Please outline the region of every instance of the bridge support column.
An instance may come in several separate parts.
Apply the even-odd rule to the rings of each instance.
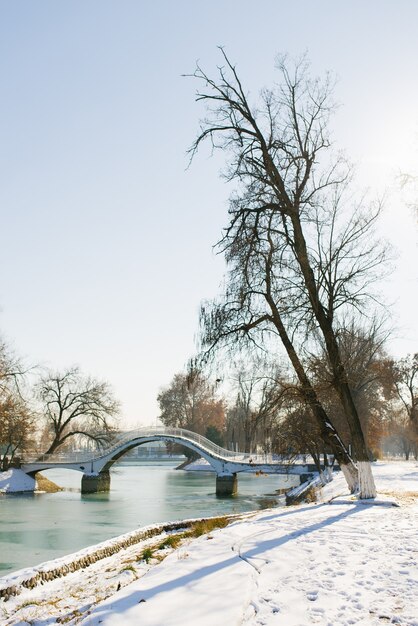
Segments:
[[[237,494],[238,487],[237,473],[232,474],[226,475],[218,474],[216,477],[216,495],[223,496],[232,496]]]
[[[110,490],[110,475],[109,471],[104,471],[97,474],[83,474],[82,478],[81,487],[81,493],[91,493],[106,492]]]

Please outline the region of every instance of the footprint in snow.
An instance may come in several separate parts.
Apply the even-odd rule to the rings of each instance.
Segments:
[[[312,601],[316,601],[318,596],[318,592],[316,591],[311,591],[313,592],[308,592],[307,595],[308,600]]]

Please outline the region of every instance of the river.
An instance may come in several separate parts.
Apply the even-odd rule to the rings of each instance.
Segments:
[[[188,518],[236,513],[280,505],[284,501],[275,493],[278,489],[291,487],[299,483],[298,476],[285,476],[238,474],[238,495],[232,498],[220,498],[215,496],[215,474],[208,472],[187,472],[174,470],[176,463],[168,462],[157,464],[142,462],[136,465],[114,465],[111,471],[111,491],[106,493],[84,495],[80,493],[81,474],[66,470],[49,470],[43,474],[66,489],[62,492],[19,495],[0,495],[0,575],[56,558],[140,527],[154,523]]]

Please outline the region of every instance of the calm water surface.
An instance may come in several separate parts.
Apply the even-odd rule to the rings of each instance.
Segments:
[[[233,498],[218,498],[215,494],[215,474],[207,472],[192,472],[176,471],[174,462],[154,465],[143,462],[139,465],[128,465],[114,466],[111,472],[111,489],[109,493],[81,495],[80,491],[81,473],[65,470],[50,470],[44,475],[67,489],[61,493],[0,496],[0,575],[67,554],[145,525],[172,520],[256,510],[277,505],[283,501],[277,496],[276,490],[299,484],[298,476],[257,476],[245,474],[238,474],[239,495]]]

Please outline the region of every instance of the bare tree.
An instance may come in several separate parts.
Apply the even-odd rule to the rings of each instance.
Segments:
[[[407,461],[411,453],[417,458],[418,452],[418,355],[414,354],[398,360],[387,358],[380,363],[380,375],[385,403],[385,429],[383,445],[387,454],[404,454]]]
[[[412,355],[408,355],[404,358],[397,361],[392,362],[393,383],[396,394],[402,405],[409,419],[416,428],[418,433],[418,353]]]
[[[74,437],[79,436],[87,440],[94,441],[99,447],[108,441],[113,431],[113,418],[118,414],[119,406],[108,383],[99,381],[87,376],[83,376],[77,366],[62,372],[50,372],[40,380],[36,387],[37,393],[48,428],[50,439],[48,443],[47,454],[51,453]]]
[[[225,67],[220,67],[217,79],[212,79],[198,66],[193,76],[204,86],[196,97],[207,105],[209,115],[202,121],[201,130],[191,149],[192,158],[205,140],[229,153],[229,163],[225,174],[228,180],[238,182],[238,187],[230,202],[230,222],[219,245],[226,256],[229,272],[225,293],[221,299],[202,308],[202,341],[206,351],[214,350],[219,343],[232,343],[242,336],[263,342],[268,337],[278,337],[285,349],[299,380],[305,400],[311,408],[323,438],[334,452],[353,490],[358,478],[361,497],[374,497],[376,493],[365,440],[338,344],[337,331],[341,319],[352,309],[362,311],[368,302],[371,284],[385,259],[385,249],[371,245],[373,229],[379,213],[379,207],[364,209],[361,202],[354,206],[349,191],[350,174],[340,158],[332,159],[328,123],[333,108],[331,79],[327,77],[324,81],[310,78],[306,61],[299,62],[291,73],[283,60],[277,64],[283,82],[272,90],[263,89],[258,105],[251,105],[234,66],[222,50]],[[320,336],[325,346],[336,390],[349,428],[359,475],[338,434],[317,395],[304,365],[303,344],[315,340],[315,335]]]
[[[418,176],[410,173],[402,173],[399,177],[400,188],[404,191],[406,204],[416,216],[418,219]]]
[[[168,387],[162,389],[157,398],[161,412],[159,419],[167,426],[185,428],[204,435],[210,425],[222,433],[225,425],[225,405],[223,399],[217,397],[215,387],[201,372],[192,370],[187,373],[177,373]]]
[[[16,356],[4,340],[0,339],[0,394],[9,394],[12,388],[18,392],[19,390],[19,382],[23,381],[24,377],[27,372],[23,365],[21,360]]]
[[[262,397],[260,405],[254,397],[258,381],[253,374],[241,369],[237,374],[235,381],[235,387],[237,388],[235,400],[232,407],[227,411],[228,437],[234,445],[247,452],[255,452],[256,434],[264,413],[263,408],[264,403]]]
[[[413,454],[416,460],[418,457],[418,434],[416,429],[402,408],[392,407],[387,431],[387,435],[385,443],[386,447],[393,453],[393,449],[404,455],[406,460],[409,460],[411,454]]]
[[[256,452],[256,448],[261,447],[264,452],[271,452],[271,434],[273,425],[282,406],[291,385],[277,369],[268,366],[263,360],[253,358],[250,362],[240,366],[232,377],[233,386],[235,391],[235,399],[227,414],[227,439],[233,446],[238,444],[241,449],[250,452]]]

